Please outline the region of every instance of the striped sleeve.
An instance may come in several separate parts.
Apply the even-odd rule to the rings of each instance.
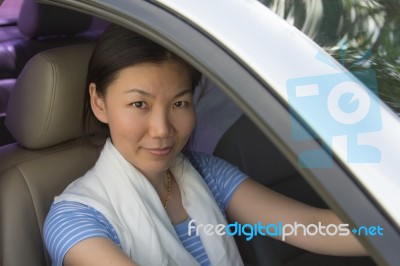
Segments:
[[[52,205],[44,225],[44,238],[46,246],[52,260],[53,266],[61,266],[65,255],[69,249],[79,242],[89,238],[98,237],[108,238],[115,242],[119,247],[120,245],[116,232],[112,226],[101,213],[90,207],[76,202],[63,201]]]
[[[195,152],[188,152],[186,155],[189,159],[198,172],[202,175],[205,181],[209,187],[224,214],[234,192],[241,183],[241,182],[245,180],[247,176],[243,173],[236,167],[221,159],[217,157],[203,153]]]

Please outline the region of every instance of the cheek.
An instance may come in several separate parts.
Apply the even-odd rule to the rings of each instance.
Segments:
[[[133,116],[129,112],[121,111],[120,112],[116,112],[111,115],[109,122],[110,131],[113,136],[114,134],[114,137],[118,137],[118,136],[126,138],[127,137],[134,138],[138,136],[143,133],[144,126],[143,121],[140,120],[140,117],[131,117]]]
[[[179,117],[176,124],[176,128],[178,129],[181,134],[182,138],[189,138],[195,126],[196,122],[196,116],[194,110],[192,110],[184,114]]]

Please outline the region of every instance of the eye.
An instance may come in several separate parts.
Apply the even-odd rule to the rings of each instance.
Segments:
[[[173,108],[179,108],[184,107],[189,105],[189,102],[185,101],[177,101],[179,102],[175,102],[173,106]]]
[[[136,101],[138,102],[133,102],[131,105],[134,107],[141,109],[142,109],[148,108],[148,106],[146,102],[142,101]]]

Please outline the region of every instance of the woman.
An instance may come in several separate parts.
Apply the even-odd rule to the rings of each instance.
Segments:
[[[196,122],[193,100],[193,91],[200,79],[201,74],[184,61],[164,48],[141,36],[118,26],[110,26],[98,41],[89,64],[84,119],[86,127],[93,118],[103,127],[109,137],[95,166],[82,177],[70,185],[60,196],[56,197],[45,223],[45,241],[54,265],[230,265],[243,265],[234,241],[222,224],[226,225],[226,218],[239,224],[294,224],[341,224],[340,220],[329,210],[317,209],[295,201],[269,190],[248,178],[236,168],[217,158],[204,154],[184,151]],[[318,253],[341,255],[365,255],[364,249],[351,234],[344,236],[302,235],[286,236],[285,241],[296,246]]]

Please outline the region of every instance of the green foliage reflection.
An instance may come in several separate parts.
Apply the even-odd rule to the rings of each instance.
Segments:
[[[371,68],[376,71],[379,97],[389,105],[399,116],[400,114],[400,6],[397,0],[384,0],[380,1],[368,0],[339,0],[335,1],[329,0],[264,0],[263,3],[276,13],[306,34],[351,71]],[[371,51],[371,56],[365,57],[366,51]],[[343,58],[343,48],[347,57]]]

